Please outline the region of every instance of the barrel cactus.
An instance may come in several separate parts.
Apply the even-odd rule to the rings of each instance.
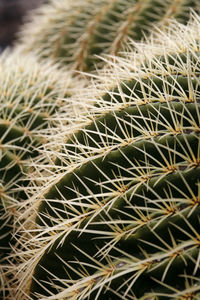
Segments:
[[[18,242],[13,256],[16,260],[10,285],[15,293],[15,299],[38,299],[42,300],[81,299],[181,299],[194,300],[200,298],[200,250],[200,218],[200,106],[199,64],[200,22],[198,18],[186,26],[175,23],[171,24],[167,33],[163,33],[146,45],[138,45],[139,53],[133,53],[115,63],[112,61],[106,77],[102,77],[102,84],[96,82],[96,89],[101,89],[94,100],[94,106],[89,111],[84,125],[78,131],[76,124],[56,155],[55,164],[51,168],[38,166],[33,186],[29,190],[30,196],[21,218],[21,229],[16,235]],[[142,56],[140,67],[135,63]],[[49,152],[45,150],[44,157]]]
[[[0,59],[0,93],[1,97],[0,124],[0,254],[0,259],[4,261],[5,255],[10,249],[9,243],[11,236],[13,217],[15,214],[15,207],[18,201],[26,198],[25,193],[19,190],[20,185],[24,187],[29,183],[25,179],[24,174],[31,172],[30,159],[39,155],[38,148],[48,141],[48,131],[52,130],[56,122],[53,118],[56,114],[57,110],[67,101],[60,100],[66,97],[70,91],[71,75],[56,71],[56,66],[52,67],[50,63],[38,64],[35,58],[30,55],[23,57],[17,52],[11,53],[5,52]],[[46,135],[44,138],[44,130],[47,130]]]
[[[94,70],[95,63],[100,67],[102,61],[96,55],[101,55],[108,54],[115,55],[122,51],[124,43],[130,38],[136,41],[141,40],[144,35],[148,35],[155,25],[159,27],[168,23],[170,18],[174,18],[183,23],[187,22],[189,18],[191,8],[200,12],[200,4],[198,0],[169,0],[165,1],[159,0],[83,0],[76,1],[68,0],[51,0],[34,14],[33,20],[25,26],[20,35],[20,41],[23,51],[34,51],[41,57],[51,57],[53,60],[62,64],[68,64],[74,69],[87,71]]]

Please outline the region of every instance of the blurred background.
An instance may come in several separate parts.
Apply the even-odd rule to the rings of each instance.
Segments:
[[[23,24],[24,20],[24,18],[27,14],[29,12],[33,9],[38,7],[40,5],[45,2],[47,2],[47,0],[0,0],[0,51],[4,50],[6,47],[12,45],[16,37],[16,33],[20,28],[21,24]]]

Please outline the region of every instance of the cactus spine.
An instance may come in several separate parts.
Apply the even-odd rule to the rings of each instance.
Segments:
[[[21,34],[20,42],[22,46],[23,51],[32,51],[33,48],[40,57],[51,57],[57,62],[68,64],[74,69],[88,71],[94,69],[94,64],[101,65],[102,61],[94,56],[108,54],[115,55],[119,53],[123,48],[124,43],[131,37],[133,40],[138,41],[148,34],[155,25],[161,27],[169,22],[169,18],[174,18],[183,23],[188,21],[191,7],[198,12],[200,7],[198,0],[169,0],[165,1],[159,0],[83,0],[78,1],[60,0],[61,1],[51,0],[49,4],[39,9],[38,14],[31,23],[27,25]]]
[[[133,53],[114,65],[103,79],[103,85],[97,84],[96,88],[101,87],[101,94],[90,111],[84,126],[78,130],[76,125],[59,151],[53,169],[45,168],[50,175],[45,177],[41,171],[41,178],[35,178],[36,183],[30,190],[30,197],[21,219],[21,232],[16,237],[18,241],[15,258],[19,263],[11,271],[16,272],[10,283],[17,284],[15,299],[71,299],[187,299],[194,300],[200,298],[199,264],[200,254],[199,209],[200,197],[200,148],[199,51],[200,22],[197,17],[187,27],[176,22],[169,27],[168,34],[162,33],[152,44],[138,45],[139,53]],[[134,62],[140,59],[141,52],[143,57],[138,68]],[[32,215],[37,210],[36,216]]]

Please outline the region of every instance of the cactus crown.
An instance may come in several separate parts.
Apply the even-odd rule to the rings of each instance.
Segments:
[[[16,274],[12,280],[17,286],[16,299],[56,299],[198,299],[200,295],[199,268],[199,254],[200,238],[199,234],[200,172],[200,122],[199,47],[200,23],[197,17],[187,27],[176,22],[169,27],[168,34],[162,33],[155,38],[154,42],[146,45],[138,45],[139,53],[133,53],[115,63],[111,62],[111,66],[103,77],[102,84],[97,83],[96,89],[104,87],[104,93],[95,98],[95,104],[86,117],[86,123],[78,131],[76,123],[59,151],[52,169],[38,166],[36,182],[29,191],[34,193],[28,200],[21,221],[21,230],[18,240],[18,246],[22,253],[14,257],[20,263],[15,269]],[[45,169],[49,176],[39,172],[40,168]]]
[[[21,33],[20,37],[20,41],[23,45],[21,50],[26,51],[35,50],[40,57],[50,57],[59,62],[69,64],[72,68],[86,71],[94,69],[94,64],[101,65],[101,60],[94,55],[102,55],[107,54],[116,55],[122,50],[125,43],[130,37],[135,41],[139,41],[152,30],[154,25],[161,27],[169,22],[169,18],[174,18],[183,23],[188,21],[191,7],[198,12],[200,8],[199,1],[195,0],[169,0],[165,1],[159,0],[93,0],[80,1],[59,0],[61,1],[51,0],[50,4],[46,5],[39,9],[38,13],[24,29]]]

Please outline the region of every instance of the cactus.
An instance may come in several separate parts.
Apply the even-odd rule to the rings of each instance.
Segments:
[[[68,64],[74,69],[86,71],[94,70],[96,63],[100,68],[102,61],[96,55],[101,55],[108,54],[115,55],[122,51],[124,43],[130,38],[136,41],[141,40],[144,35],[148,35],[150,31],[155,25],[159,27],[168,23],[170,18],[176,18],[179,22],[186,23],[189,18],[189,13],[191,8],[200,12],[200,4],[198,0],[169,0],[165,1],[159,0],[86,0],[75,1],[65,0],[51,0],[49,4],[42,6],[27,25],[22,30],[19,38],[22,51],[34,51],[41,57],[51,57],[53,60],[62,64]]]
[[[20,185],[25,188],[28,183],[25,179],[24,174],[31,172],[31,158],[38,156],[39,152],[37,148],[41,147],[48,139],[48,132],[44,138],[44,130],[48,131],[53,130],[54,122],[53,117],[65,101],[60,100],[57,98],[65,98],[70,92],[70,75],[56,70],[56,66],[52,67],[50,63],[43,64],[38,64],[35,58],[30,55],[22,58],[18,51],[11,53],[5,52],[0,59],[0,80],[1,84],[0,89],[1,100],[0,123],[0,253],[0,259],[4,261],[5,255],[10,249],[9,243],[11,238],[13,222],[13,217],[15,214],[15,207],[18,201],[25,199],[25,193],[19,190]]]
[[[200,269],[199,265],[200,227],[200,134],[200,87],[199,83],[200,19],[196,17],[190,24],[186,26],[176,23],[171,24],[167,33],[159,33],[148,45],[138,45],[138,53],[134,52],[125,59],[116,58],[102,79],[102,84],[96,82],[96,89],[100,89],[94,101],[95,105],[88,112],[84,125],[77,130],[77,123],[71,130],[71,134],[56,155],[55,164],[51,170],[43,165],[36,170],[35,183],[29,190],[30,196],[21,219],[21,230],[15,235],[18,241],[14,256],[17,262],[13,269],[12,288],[15,292],[15,299],[47,299],[52,300],[71,299],[187,299],[194,300],[200,298]],[[48,174],[45,178],[44,169]]]

